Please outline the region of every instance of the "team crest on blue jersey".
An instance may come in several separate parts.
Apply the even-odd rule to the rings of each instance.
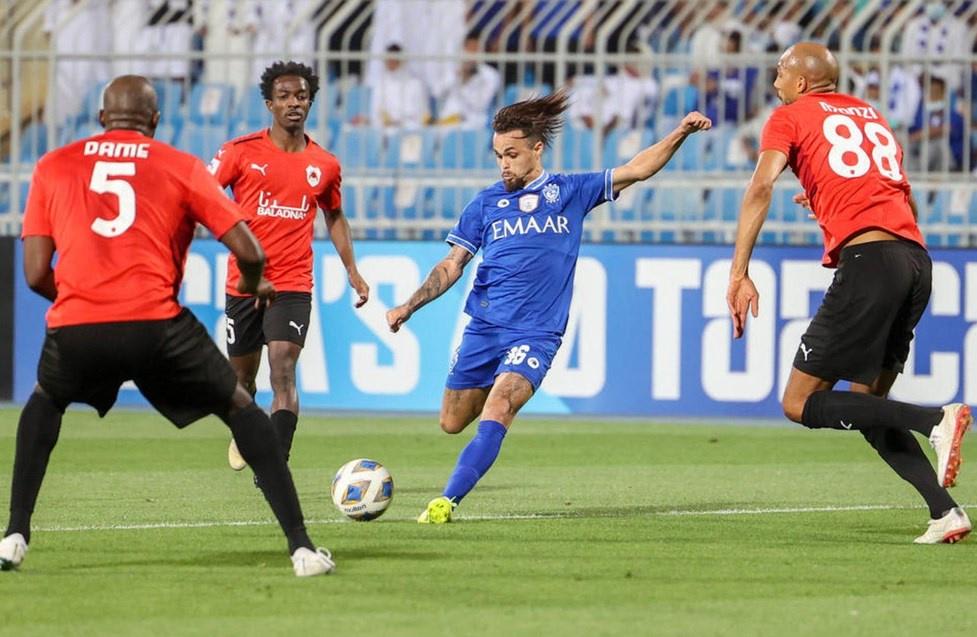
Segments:
[[[507,199],[501,199],[497,202],[497,206],[500,208],[505,208],[509,206],[511,202]]]
[[[311,187],[316,187],[320,183],[321,177],[321,169],[316,166],[312,165],[308,165],[306,169],[306,176],[308,182]]]
[[[529,213],[537,209],[538,206],[539,196],[535,194],[527,194],[519,197],[519,207],[522,212]]]
[[[558,185],[554,183],[549,183],[542,190],[545,201],[550,204],[554,204],[560,200],[560,189]]]

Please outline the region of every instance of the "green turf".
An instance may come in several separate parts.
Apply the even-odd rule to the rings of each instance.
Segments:
[[[247,472],[236,474],[225,467],[226,434],[222,425],[211,420],[177,433],[155,414],[118,411],[101,422],[85,411],[68,414],[39,504],[31,550],[21,572],[0,574],[0,634],[59,635],[274,635],[278,634],[483,635],[946,635],[970,633],[977,614],[977,544],[920,547],[910,544],[928,519],[913,492],[889,471],[857,434],[782,428],[524,419],[510,432],[497,465],[458,511],[459,523],[440,527],[419,526],[411,520],[438,493],[468,435],[446,436],[428,419],[302,417],[291,462],[314,539],[333,550],[339,570],[330,577],[299,580],[292,575],[283,542]],[[395,500],[384,518],[372,523],[343,522],[327,496],[332,472],[347,460],[362,456],[377,458],[390,468],[396,483]],[[17,411],[0,411],[0,496],[6,509]],[[977,479],[965,467],[955,495],[961,503],[977,503]],[[758,512],[758,510],[863,506],[856,511]],[[721,510],[754,512],[720,515]]]

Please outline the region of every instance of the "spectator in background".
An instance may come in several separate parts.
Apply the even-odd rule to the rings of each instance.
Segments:
[[[423,82],[411,74],[402,60],[402,48],[398,43],[387,46],[383,69],[371,84],[370,122],[374,126],[388,128],[415,129],[427,123],[430,118],[428,106],[429,97]]]
[[[91,0],[84,2],[77,0],[54,0],[45,11],[43,29],[51,38],[51,46],[57,56],[104,54],[110,53],[110,39],[103,36],[105,25],[110,23],[109,8],[106,0]],[[110,80],[111,66],[103,59],[62,59],[58,58],[55,67],[55,90],[48,97],[46,116],[59,123],[79,112],[84,98],[92,86],[96,86]]]
[[[931,1],[926,3],[924,12],[908,21],[903,34],[901,52],[908,57],[928,63],[930,70],[936,67],[932,64],[945,60],[948,56],[959,55],[968,50],[967,28],[963,21],[948,11],[948,4],[943,1]],[[948,68],[938,71],[946,80],[946,88],[951,91],[957,90],[961,85],[964,69],[961,64],[942,64]],[[926,69],[923,64],[917,64],[910,69],[918,78]]]
[[[190,56],[192,48],[193,27],[191,23],[192,13],[190,5],[192,0],[147,0],[148,12],[148,30],[144,31],[150,44],[149,52],[155,55],[149,66],[149,74],[152,78],[182,81],[190,76]]]
[[[909,160],[910,170],[941,171],[950,171],[959,170],[962,164],[964,121],[959,104],[948,90],[948,83],[944,77],[934,74],[927,78],[928,88],[926,98],[921,103],[914,121],[910,127]]]
[[[204,83],[231,83],[239,95],[243,89],[254,84],[249,78],[249,71],[252,67],[244,58],[250,50],[255,28],[252,12],[236,0],[208,0],[208,2],[194,2],[194,22],[203,38],[203,51],[207,54],[215,53],[239,56],[234,58],[208,57],[204,66],[203,79]]]
[[[451,86],[440,110],[438,123],[444,125],[456,125],[466,129],[486,128],[493,103],[499,91],[501,82],[499,71],[490,65],[480,61],[475,57],[480,51],[478,35],[470,34],[465,38],[464,47],[465,58],[460,66],[456,82]]]
[[[466,32],[464,0],[378,0],[375,6],[373,18],[373,34],[370,48],[371,60],[368,66],[366,80],[369,85],[375,85],[385,66],[384,53],[392,43],[396,43],[407,55],[409,73],[423,81],[428,92],[437,100],[443,99],[456,81],[456,61],[461,53]]]
[[[689,50],[693,66],[698,70],[705,68],[715,68],[718,54],[723,48],[724,37],[722,31],[728,5],[727,0],[719,0],[711,3],[703,3],[707,10],[704,20],[694,31],[689,42]]]
[[[320,4],[319,0],[247,0],[242,8],[245,13],[242,21],[253,29],[254,37],[252,49],[255,57],[251,66],[251,73],[247,83],[253,84],[259,81],[264,70],[278,60],[288,59],[315,67],[316,28],[313,16]]]
[[[759,69],[753,66],[746,66],[744,62],[734,57],[723,70],[712,70],[708,72],[705,84],[705,114],[717,125],[721,122],[737,124],[751,118],[756,109],[754,95],[754,91],[759,73]],[[742,49],[742,32],[736,28],[726,32],[724,55],[738,56]]]
[[[112,76],[118,76],[128,74],[150,76],[154,70],[152,57],[154,48],[148,23],[149,16],[147,12],[148,6],[145,0],[112,0],[110,6],[112,30],[112,50],[115,56],[112,62]]]
[[[576,76],[573,81],[574,100],[569,111],[569,115],[575,126],[591,129],[601,126],[605,135],[615,129],[634,130],[643,128],[654,111],[659,94],[659,88],[647,64],[641,59],[646,53],[635,40],[626,45],[626,51],[631,57],[621,67],[617,74],[604,77],[602,84],[592,75]]]

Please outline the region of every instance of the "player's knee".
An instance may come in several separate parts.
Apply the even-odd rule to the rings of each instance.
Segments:
[[[272,369],[270,376],[270,381],[273,389],[276,393],[291,392],[295,387],[295,373],[294,368],[290,368],[286,366],[282,368]]]
[[[783,412],[786,418],[797,423],[802,424],[805,399],[794,396],[785,395],[782,401]]]
[[[464,430],[468,423],[469,422],[463,422],[460,418],[449,416],[442,414],[440,420],[440,426],[443,432],[450,434],[457,434]]]

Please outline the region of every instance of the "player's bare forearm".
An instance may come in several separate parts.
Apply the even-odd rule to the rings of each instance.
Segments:
[[[24,238],[23,259],[24,272],[26,281],[31,290],[46,299],[53,302],[57,295],[53,269],[51,265],[55,249],[54,241],[51,237],[43,236],[28,236]]]
[[[751,182],[745,193],[741,208],[737,230],[735,246],[730,272],[730,279],[741,278],[748,275],[748,265],[758,236],[767,215],[772,198],[773,183],[759,183]]]
[[[463,266],[459,266],[457,262],[448,257],[435,265],[422,285],[405,304],[408,310],[412,313],[439,297],[457,282],[463,271]]]
[[[356,269],[355,259],[350,229],[348,221],[341,209],[337,209],[329,212],[325,215],[326,223],[330,238],[345,268],[349,272]]]
[[[661,170],[671,159],[688,136],[700,130],[708,130],[712,125],[711,120],[697,112],[693,112],[688,114],[676,128],[656,143],[640,152],[624,165],[614,169],[613,174],[613,189],[618,192],[635,183],[647,180]]]

